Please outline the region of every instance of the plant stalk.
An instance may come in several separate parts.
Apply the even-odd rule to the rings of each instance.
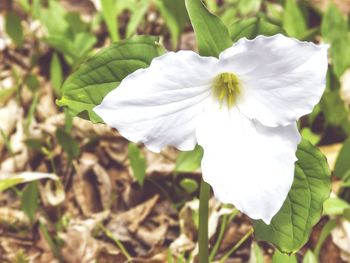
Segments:
[[[199,236],[198,240],[199,244],[199,262],[202,263],[209,263],[208,236],[208,221],[209,213],[208,209],[209,205],[210,190],[210,186],[202,179],[201,181],[200,192],[199,214]]]

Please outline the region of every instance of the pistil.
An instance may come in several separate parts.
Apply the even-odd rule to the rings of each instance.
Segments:
[[[240,82],[238,78],[235,74],[226,72],[220,74],[215,78],[213,86],[214,90],[214,95],[219,101],[221,105],[221,106],[225,103],[230,108],[235,104],[237,97],[240,93]]]

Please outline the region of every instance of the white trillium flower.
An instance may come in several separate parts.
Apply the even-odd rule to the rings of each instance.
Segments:
[[[297,119],[310,112],[319,101],[324,91],[327,67],[327,46],[299,41],[279,34],[271,37],[259,36],[252,40],[244,38],[221,53],[218,59],[214,57],[202,57],[192,51],[171,52],[154,59],[148,68],[140,69],[129,75],[122,81],[117,89],[112,90],[94,110],[107,124],[117,129],[126,138],[134,142],[142,142],[150,151],[159,152],[164,146],[171,145],[183,151],[193,150],[197,143],[203,147],[204,151],[202,162],[203,179],[212,186],[215,196],[222,202],[232,204],[238,209],[253,219],[261,219],[268,224],[283,204],[293,182],[297,147],[300,137],[296,124]]]

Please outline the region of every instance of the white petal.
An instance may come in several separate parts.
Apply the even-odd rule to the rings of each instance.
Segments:
[[[210,94],[210,85],[215,75],[214,68],[218,61],[216,58],[202,57],[191,51],[181,51],[176,53],[170,52],[153,60],[149,68],[137,70],[122,81],[118,88],[112,90],[94,110],[108,125],[118,129],[123,136],[133,142],[143,142],[150,151],[159,152],[165,145],[172,145],[181,150],[191,150],[196,146],[195,130],[198,113],[203,110],[203,103]]]
[[[221,109],[216,105],[209,107],[201,117],[196,131],[198,143],[204,150],[202,165],[203,179],[211,185],[215,195],[221,202],[233,204],[238,209],[253,219],[260,219],[269,224],[272,218],[280,209],[291,187],[294,176],[294,164],[296,160],[295,152],[300,141],[300,136],[295,123],[287,126],[282,126],[273,128],[264,126],[256,121],[252,121],[247,118],[236,108],[229,110],[225,107]]]
[[[251,119],[256,119],[263,124],[267,126],[274,127],[281,125],[287,125],[295,122],[298,118],[311,112],[313,108],[319,101],[325,89],[326,78],[326,74],[328,66],[327,57],[327,53],[328,45],[318,45],[308,42],[304,42],[278,34],[271,37],[259,36],[253,40],[241,39],[232,47],[221,53],[220,58],[220,63],[221,71],[236,72],[242,83],[241,95],[236,104],[244,115]]]

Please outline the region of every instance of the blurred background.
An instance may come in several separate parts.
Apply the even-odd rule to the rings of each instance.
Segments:
[[[160,35],[160,42],[169,50],[187,49],[196,50],[196,43],[183,0],[0,0],[0,262],[192,262],[197,254],[198,198],[202,150],[198,147],[192,152],[180,153],[172,148],[164,149],[161,154],[153,154],[140,145],[130,144],[115,131],[102,124],[94,124],[82,118],[75,117],[68,111],[57,106],[55,102],[60,98],[62,83],[83,61],[111,43],[140,34]],[[206,0],[207,7],[229,26],[238,19],[258,17],[282,27],[288,35],[304,40],[331,44],[326,93],[310,115],[303,118],[299,124],[302,135],[320,148],[326,155],[334,176],[332,198],[325,202],[323,219],[314,227],[309,242],[295,255],[299,262],[316,262],[305,257],[306,251],[311,250],[322,263],[335,263],[350,262],[350,142],[349,106],[350,102],[350,47],[349,24],[350,0],[275,1],[261,0]],[[274,254],[274,248],[266,243],[253,241],[250,220],[232,207],[223,205],[213,198],[210,202],[210,227],[211,260],[221,262],[280,262]]]

